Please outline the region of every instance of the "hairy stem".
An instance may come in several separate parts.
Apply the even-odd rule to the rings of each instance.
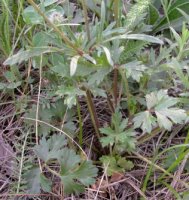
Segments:
[[[128,80],[126,75],[127,74],[123,72],[125,71],[119,70],[120,74],[121,74],[122,78],[124,84],[125,94],[127,98],[127,102],[128,108],[129,118],[131,115],[131,96],[129,86]]]
[[[86,92],[86,97],[87,103],[91,118],[95,131],[97,137],[100,141],[100,134],[99,130],[100,126],[97,115],[93,100],[92,99],[91,93],[88,89]]]

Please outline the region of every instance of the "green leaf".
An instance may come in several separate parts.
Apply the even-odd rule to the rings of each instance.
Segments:
[[[168,12],[166,17],[165,15],[155,27],[154,26],[153,32],[158,32],[165,29],[169,28],[171,26],[175,28],[175,27],[182,26],[183,19],[182,15],[178,9],[182,10],[183,11],[187,14],[189,14],[189,4],[188,0],[176,0],[170,7],[170,8]],[[169,21],[168,23],[167,18],[168,16]]]
[[[58,160],[60,164],[61,168],[61,173],[62,175],[65,174],[71,170],[76,166],[78,165],[81,160],[79,155],[77,155],[74,151],[67,148],[62,149],[58,156]]]
[[[57,65],[56,65],[50,69],[52,70],[52,71],[56,73],[57,76],[65,77],[69,77],[70,75],[70,71],[69,66],[62,65],[62,63],[61,63]]]
[[[149,23],[150,25],[154,25],[160,17],[158,10],[151,4],[149,6]]]
[[[120,156],[115,156],[117,157],[111,156],[102,156],[100,159],[100,160],[103,164],[105,169],[107,168],[107,172],[108,176],[110,176],[114,174],[115,173],[125,173],[123,172],[127,171],[131,170],[134,166],[132,162],[127,160],[124,158]]]
[[[87,60],[94,64],[95,66],[97,64],[95,59],[90,56],[87,54],[83,54],[83,57]]]
[[[189,15],[185,12],[182,10],[178,8],[177,9],[185,18],[188,23],[189,21]]]
[[[80,57],[80,56],[77,55],[75,56],[71,59],[70,68],[70,76],[73,76],[75,73],[77,68],[77,64]]]
[[[156,112],[157,120],[158,123],[161,128],[164,127],[165,129],[170,131],[172,127],[172,124],[170,120],[165,116],[160,113]]]
[[[46,7],[51,5],[54,4],[60,0],[45,0],[43,3],[44,6]]]
[[[83,162],[82,162],[80,166],[74,174],[75,178],[79,180],[80,182],[86,186],[88,186],[94,183],[95,181],[94,177],[97,175],[97,170],[98,172],[97,168],[96,168],[92,165],[92,161],[85,161]]]
[[[148,111],[145,111],[138,114],[134,117],[135,128],[141,127],[143,131],[149,132],[149,134],[152,130],[153,127],[157,122],[159,126],[160,127],[170,131],[173,125],[173,123],[176,124],[180,124],[184,123],[187,118],[186,111],[182,109],[180,109],[176,107],[171,107],[176,105],[178,101],[177,100],[176,98],[171,97],[167,95],[167,91],[163,90],[161,90],[157,92],[153,92],[147,95],[146,96],[146,100]],[[152,116],[155,112],[156,117]]]
[[[145,111],[145,112],[138,113],[134,118],[133,120],[134,122],[134,127],[137,128],[141,127],[144,132],[146,132],[150,133],[152,131],[153,127],[154,124],[155,126],[155,118],[151,115],[149,111]]]
[[[104,27],[106,15],[106,8],[104,0],[102,0],[101,3],[101,17],[100,26],[100,30],[99,35],[100,33],[100,39],[102,36],[102,34]]]
[[[128,40],[130,41],[125,41],[123,42],[124,48],[123,52],[122,52],[119,60],[120,64],[124,64],[129,61],[131,60],[132,62],[131,58],[139,53],[148,46],[148,43],[143,41],[137,40]]]
[[[31,58],[42,55],[42,54],[56,52],[56,50],[54,48],[50,47],[34,47],[36,48],[32,48],[29,50],[24,51],[22,50],[18,52],[18,53],[14,55],[9,57],[3,64],[6,65],[13,65],[22,63],[24,61],[30,60],[28,59]]]
[[[45,138],[44,138],[40,141],[40,145],[35,146],[34,150],[37,156],[41,159],[45,161],[48,161],[49,147],[49,146]]]
[[[64,186],[64,191],[66,194],[75,193],[79,193],[84,191],[84,186],[89,186],[89,185],[94,183],[95,181],[94,177],[97,175],[97,168],[96,168],[93,166],[91,161],[81,161],[81,160],[80,156],[76,155],[76,154],[73,150],[65,149],[63,149],[59,157],[59,161],[61,168],[61,173],[60,171],[62,181]]]
[[[27,180],[27,184],[28,192],[31,194],[36,194],[40,193],[40,173],[41,173],[39,168],[38,167],[34,167],[34,168],[28,171],[25,175],[25,179]]]
[[[105,136],[100,138],[100,142],[101,142],[103,147],[108,146],[108,145],[113,146],[114,144],[114,150],[120,153],[125,151],[130,152],[134,150],[135,148],[136,139],[135,138],[135,132],[131,129],[129,129],[127,128],[128,124],[128,119],[123,119],[122,121],[122,116],[120,112],[115,112],[112,117],[112,127],[101,128],[100,131],[103,134],[107,136]]]
[[[106,76],[110,73],[111,69],[107,67],[102,67],[104,68],[97,69],[97,71],[90,76],[88,78],[88,84],[92,86],[96,85],[97,86],[103,81]]]
[[[50,45],[52,41],[52,37],[50,37],[47,33],[40,31],[42,32],[37,32],[34,36],[33,34],[32,42],[33,40],[33,44],[35,47],[48,46],[49,43]]]
[[[160,45],[164,44],[164,42],[158,38],[150,35],[140,34],[129,34],[126,39],[133,40],[140,40],[152,43],[162,44]]]
[[[134,61],[130,62],[126,64],[121,65],[121,67],[119,67],[125,69],[126,73],[126,75],[128,78],[131,77],[138,82],[140,82],[140,80],[144,73],[147,68],[146,66],[145,68],[144,64],[143,66],[141,62],[137,61]]]
[[[170,131],[173,123],[177,124],[178,123],[182,123],[186,120],[187,116],[185,111],[181,109],[176,108],[171,106],[175,106],[173,105],[177,104],[177,100],[174,98],[168,96],[166,91],[160,90],[159,92],[153,93],[152,92],[150,96],[147,96],[147,106],[152,99],[154,105],[151,104],[149,108],[152,106],[154,107],[155,113],[157,117],[157,120],[159,124],[159,126],[165,128],[165,129]],[[152,98],[149,97],[152,96]],[[170,108],[171,107],[173,108]]]
[[[44,21],[43,20],[42,16],[41,16],[37,13],[33,7],[34,6],[28,6],[28,7],[24,9],[23,14],[23,18],[27,25],[28,24],[34,24],[32,25],[40,24]]]
[[[64,148],[67,143],[67,140],[66,140],[64,135],[56,135],[54,134],[50,139],[46,140],[44,136],[42,139],[41,141],[40,139],[40,144],[35,146],[34,149],[34,151],[39,158],[46,162],[51,159],[55,159],[58,158],[58,152],[63,148]]]
[[[104,43],[114,40],[126,39],[129,40],[140,40],[152,43],[163,44],[163,41],[156,37],[148,35],[142,34],[122,34],[124,35],[115,36],[108,39],[102,42]]]
[[[165,108],[168,107],[175,106],[173,105],[177,104],[177,99],[175,98],[170,97],[167,95],[167,91],[163,90],[161,90],[157,92],[153,92],[151,93],[146,95],[146,99],[147,107],[149,110],[155,107],[156,107],[156,110],[160,110]]]
[[[101,136],[100,141],[103,147],[109,146],[107,145],[113,146],[115,142],[114,130],[113,130],[109,127],[106,128],[100,128],[100,132],[103,134],[105,134],[108,136],[106,137],[102,137]]]
[[[114,66],[114,63],[111,57],[111,54],[108,48],[104,46],[101,46],[105,53],[109,64],[112,66]]]
[[[172,120],[173,123],[178,124],[179,124],[185,121],[187,117],[186,112],[185,110],[176,108],[168,108],[170,109],[158,110],[157,109],[156,114],[158,113],[163,115],[168,118]]]
[[[134,166],[133,162],[129,161],[122,157],[119,157],[117,161],[117,164],[121,167],[127,171],[131,170]]]
[[[28,7],[24,9],[23,14],[23,18],[27,25],[28,24],[33,25],[42,24],[44,21],[43,17],[40,15],[38,13],[34,8],[33,6],[28,6]],[[58,13],[59,10],[61,9],[61,11],[62,13],[63,9],[60,8],[62,7],[56,6],[56,4],[55,3],[59,1],[57,0],[46,0],[44,1],[40,4],[38,5],[41,10],[48,16],[48,14],[56,11]],[[47,7],[53,5],[54,3],[54,8],[49,10]]]
[[[40,141],[40,145],[36,145],[34,150],[37,155],[44,161],[48,164],[47,161],[51,160],[49,159],[54,159],[53,162],[58,161],[60,167],[60,171],[58,175],[60,177],[64,187],[64,194],[79,193],[83,191],[84,191],[84,186],[89,186],[89,185],[94,183],[98,171],[96,167],[94,165],[93,166],[91,161],[82,160],[80,155],[77,155],[75,151],[66,147],[65,148],[66,142],[64,136],[60,135],[54,135],[47,140],[44,138]],[[44,191],[48,192],[51,190],[52,182],[42,175],[40,177],[40,171],[38,167],[36,171],[32,170],[29,174],[34,174],[35,176],[35,180],[31,180],[33,185],[35,181],[40,191],[39,183],[40,181],[41,186]],[[38,178],[37,180],[37,176],[38,174]]]
[[[40,183],[41,187],[44,192],[51,192],[52,185],[52,181],[47,178],[42,174],[40,174]]]
[[[124,169],[122,167],[118,166],[117,162],[115,157],[111,156],[102,156],[100,159],[100,160],[103,164],[105,169],[107,168],[107,175],[110,176],[116,172],[118,172],[123,173],[124,171]]]
[[[182,40],[179,34],[171,27],[170,28],[178,44],[181,45]]]
[[[69,176],[70,175],[66,176],[67,175],[63,176],[62,175],[61,180],[64,186],[64,193],[66,194],[70,194],[74,193],[78,194],[79,193],[84,192],[84,187],[82,185],[75,182],[74,183],[73,177]]]
[[[95,4],[97,3],[96,0],[86,0],[86,4],[90,10],[91,10],[97,13],[98,16],[100,16],[100,8]]]
[[[84,96],[86,93],[82,90],[80,90],[80,89],[73,86],[67,86],[69,87],[64,86],[60,86],[56,93],[57,95],[64,96],[64,103],[70,108],[74,105],[76,104],[76,97],[79,96]]]

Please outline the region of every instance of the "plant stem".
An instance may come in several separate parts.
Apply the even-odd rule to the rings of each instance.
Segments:
[[[117,98],[118,92],[118,70],[116,66],[115,67],[113,72],[114,74],[113,82],[113,86],[114,100],[114,108],[118,107],[117,106],[117,100],[118,96]]]
[[[100,141],[100,134],[99,130],[100,126],[97,115],[93,100],[92,99],[91,93],[88,89],[86,92],[86,97],[87,103],[91,118],[95,131],[97,137]]]
[[[78,54],[82,56],[84,54],[83,51],[76,47],[64,33],[56,26],[50,21],[46,15],[42,12],[37,4],[35,4],[33,0],[27,0],[34,8],[38,13],[38,14],[42,16],[47,23],[53,28],[56,33],[57,31],[57,35],[58,33],[59,35],[63,40],[66,44],[73,48]]]
[[[123,72],[121,68],[119,71],[122,77],[123,83],[124,81],[125,94],[127,98],[127,103],[128,107],[129,117],[131,117],[131,110],[130,106],[131,102],[131,94],[130,93],[128,80],[126,74],[125,72],[124,74],[124,70]]]
[[[78,98],[77,99],[77,110],[79,121],[79,144],[82,148],[83,140],[83,124],[82,120],[81,111],[80,104]]]
[[[91,93],[87,88],[86,93],[86,97],[87,103],[91,118],[95,131],[96,135],[97,136],[100,147],[100,151],[101,150],[103,154],[106,154],[106,152],[104,148],[102,146],[100,142],[100,137],[101,139],[99,129],[100,129],[100,125],[97,115],[94,103],[92,97]]]
[[[108,93],[107,94],[107,102],[110,110],[113,114],[115,111],[115,110],[113,106],[112,102]]]
[[[86,29],[88,40],[89,42],[91,40],[90,33],[89,25],[88,16],[87,8],[85,2],[85,0],[81,0],[82,5],[84,14],[85,21]]]

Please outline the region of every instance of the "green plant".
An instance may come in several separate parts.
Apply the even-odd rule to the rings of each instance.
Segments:
[[[100,142],[101,142],[103,147],[109,147],[110,152],[110,156],[102,156],[100,160],[102,161],[104,165],[108,168],[107,171],[108,175],[112,175],[114,173],[119,172],[123,172],[126,170],[130,170],[133,166],[132,162],[130,161],[125,161],[127,160],[123,157],[120,155],[126,152],[131,152],[135,150],[136,139],[135,138],[135,133],[133,129],[129,128],[128,119],[126,119],[122,120],[122,116],[120,112],[116,111],[112,116],[112,123],[111,127],[101,128],[100,130],[101,134],[105,135],[100,138]]]
[[[173,106],[179,102],[176,98],[170,97],[168,96],[166,91],[160,90],[161,91],[151,93],[147,95],[146,94],[146,98],[147,110],[143,112],[137,114],[134,119],[135,127],[141,127],[144,132],[151,132],[154,126],[158,125],[160,127],[170,131],[174,122],[175,124],[180,123],[181,123],[185,121],[187,116],[185,112],[185,110],[174,107]]]
[[[104,170],[108,175],[107,179],[113,179],[116,174],[122,174],[134,168],[144,169],[144,165],[135,160],[141,159],[151,167],[145,166],[147,172],[142,191],[138,190],[143,198],[149,181],[158,189],[160,183],[169,189],[175,195],[175,190],[165,177],[173,178],[172,172],[179,166],[187,152],[183,149],[171,166],[164,169],[162,158],[159,165],[155,164],[161,148],[155,146],[156,140],[161,143],[160,147],[164,146],[164,134],[168,137],[175,126],[188,122],[188,89],[189,85],[188,74],[188,25],[184,23],[180,32],[171,27],[171,37],[167,38],[165,29],[182,16],[188,19],[187,12],[183,7],[189,4],[185,1],[163,1],[159,2],[148,0],[142,1],[138,0],[128,6],[128,12],[123,12],[124,2],[119,0],[113,1],[99,0],[74,2],[70,1],[46,0],[36,3],[32,0],[28,0],[29,5],[21,2],[17,11],[14,36],[8,33],[6,38],[1,41],[5,44],[2,51],[6,59],[3,64],[11,69],[4,72],[0,88],[11,98],[21,95],[21,101],[17,103],[17,109],[23,114],[24,127],[29,130],[25,138],[21,155],[18,182],[16,190],[17,194],[21,192],[37,193],[46,192],[52,192],[52,187],[61,183],[63,188],[62,196],[74,193],[78,194],[95,182],[97,175],[101,175],[94,163],[103,164]],[[149,159],[141,154],[147,140],[154,142],[150,147]],[[102,107],[108,110],[106,119],[101,120],[101,109],[98,105],[102,102]],[[10,17],[4,10],[3,15],[6,20],[4,26],[9,30]],[[150,175],[157,170],[160,177],[157,182],[150,179]],[[170,88],[179,88],[181,92],[174,97],[170,92]],[[85,154],[85,148],[95,160],[93,164]],[[85,126],[87,118],[86,113],[90,116],[89,124],[90,130]],[[17,43],[11,44],[11,37],[15,39],[18,35]],[[161,15],[159,9],[162,4],[165,15]],[[6,29],[1,36],[5,38]],[[162,35],[155,35],[162,30]],[[10,5],[3,1],[2,5]],[[24,185],[27,181],[27,191]],[[25,77],[25,83],[21,79]],[[22,13],[21,18],[17,16]],[[21,37],[24,31],[24,38]]]
[[[172,1],[174,0],[169,1],[167,0],[163,0],[161,1],[164,11],[165,14],[158,20],[156,20],[156,22],[154,25],[153,32],[155,32],[155,33],[169,28],[171,26],[178,29],[178,28],[180,29],[182,27],[183,17],[180,11],[178,10],[181,10],[187,13],[188,13],[188,8],[189,4],[187,0],[180,0]],[[157,13],[157,10],[156,11]]]
[[[67,141],[63,135],[54,135],[47,140],[44,137],[40,142],[40,144],[35,146],[34,149],[35,154],[44,162],[44,168],[51,173],[61,179],[64,186],[64,193],[67,194],[75,192],[76,193],[82,192],[84,189],[83,185],[88,186],[94,183],[95,179],[94,178],[97,174],[97,170],[90,161],[82,160],[83,159],[72,150],[66,147]],[[28,186],[29,192],[34,193],[39,193],[41,188],[47,192],[51,191],[52,182],[44,176],[43,172],[41,171],[39,167],[35,167],[29,171],[25,176],[28,177],[32,177],[32,179],[29,179]],[[60,166],[59,173],[49,167],[53,160],[57,160]]]
[[[109,146],[111,150],[112,155],[122,153],[126,151],[127,149],[127,152],[132,152],[135,148],[135,144],[136,142],[134,136],[135,138],[135,135],[134,130],[131,129],[127,129],[129,125],[128,123],[128,119],[126,119],[122,120],[122,116],[120,112],[117,112],[113,114],[112,119],[112,127],[101,128],[100,131],[103,134],[107,136],[101,137],[100,141],[101,141],[103,147]]]

